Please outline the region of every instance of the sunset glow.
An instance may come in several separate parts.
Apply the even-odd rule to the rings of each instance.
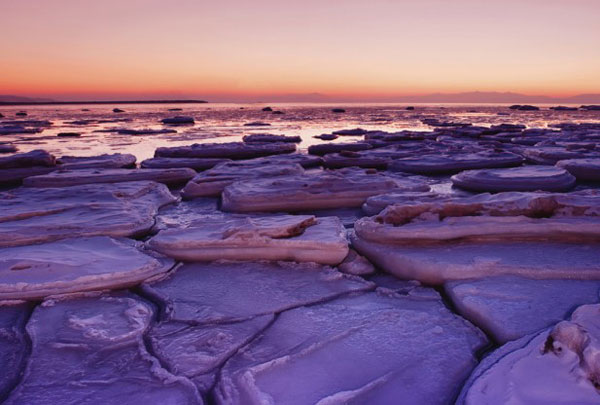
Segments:
[[[442,0],[407,1],[369,0],[284,2],[268,0],[211,1],[181,0],[168,2],[155,0],[104,1],[58,0],[41,2],[32,0],[1,0],[0,20],[3,42],[0,82],[0,94],[50,97],[70,100],[116,98],[188,97],[220,101],[255,100],[278,96],[292,100],[300,95],[314,93],[366,100],[438,92],[502,91],[559,96],[600,92],[600,2],[593,0],[522,0],[518,1]]]

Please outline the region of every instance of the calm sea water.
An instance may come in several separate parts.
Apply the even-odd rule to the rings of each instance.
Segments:
[[[240,141],[244,135],[258,133],[300,135],[304,141],[298,146],[302,150],[313,144],[323,142],[312,137],[339,129],[360,127],[365,129],[390,131],[409,130],[429,130],[434,129],[420,121],[426,118],[436,118],[443,121],[468,122],[477,125],[488,125],[504,123],[518,123],[533,127],[545,127],[562,122],[600,122],[600,111],[552,111],[543,106],[541,111],[512,111],[505,105],[414,105],[416,110],[406,110],[407,104],[220,104],[209,104],[163,105],[95,105],[0,107],[0,112],[5,116],[0,122],[16,119],[52,121],[53,125],[36,134],[5,135],[0,137],[0,143],[11,143],[17,146],[21,152],[37,149],[45,149],[59,157],[64,155],[91,156],[106,153],[132,153],[140,160],[152,157],[157,147],[186,145],[194,143]],[[135,129],[149,128],[154,129],[169,128],[176,129],[177,133],[153,135],[125,135],[95,131],[120,128]],[[159,120],[178,115],[192,116],[196,121],[195,125],[172,127],[164,126]],[[61,132],[81,132],[80,138],[60,138],[55,135]],[[262,127],[247,127],[243,124],[256,121],[264,122],[271,125]],[[261,111],[267,105],[285,113],[279,115]],[[69,121],[92,120],[87,125],[73,125]],[[340,137],[335,142],[351,142],[356,137]],[[27,111],[28,117],[14,117],[18,111]],[[344,108],[346,113],[332,113],[331,108]],[[114,106],[123,109],[123,113],[112,113]],[[179,107],[183,111],[168,111]]]

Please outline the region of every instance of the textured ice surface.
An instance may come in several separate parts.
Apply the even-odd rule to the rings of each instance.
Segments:
[[[117,153],[113,154],[107,154],[89,157],[64,156],[56,160],[61,169],[79,169],[102,168],[126,168],[135,167],[136,157],[131,154],[124,154]]]
[[[496,242],[492,243],[476,242],[468,242],[448,244],[417,245],[403,244],[391,245],[373,242],[351,235],[352,246],[361,254],[365,256],[379,268],[404,279],[415,279],[426,283],[439,284],[449,280],[457,280],[510,274],[539,279],[558,278],[600,280],[600,243],[568,243],[533,241]]]
[[[265,332],[225,364],[216,391],[217,402],[224,404],[336,404],[391,403],[420,404],[446,404],[452,401],[462,383],[476,363],[473,353],[487,343],[483,334],[465,321],[449,312],[439,299],[405,297],[380,292],[339,299],[320,305],[298,308],[282,313]]]
[[[151,182],[125,182],[127,183],[88,185],[60,188],[30,188],[24,187],[0,193],[0,246],[15,246],[52,241],[58,239],[102,235],[117,237],[141,235],[151,229],[154,224],[154,217],[159,207],[177,201],[164,184]]]
[[[240,212],[281,211],[305,211],[309,210],[350,207],[359,207],[371,196],[396,190],[418,190],[429,189],[424,183],[412,179],[387,176],[374,172],[357,169],[341,169],[343,170],[321,172],[302,175],[238,182],[226,187],[223,193],[222,209],[226,211]]]
[[[99,235],[98,237],[70,239],[35,245],[6,248],[0,248],[0,300],[25,299],[31,300],[43,298],[47,296],[84,291],[122,288],[137,284],[150,277],[156,276],[169,270],[174,265],[171,260],[164,258],[156,258],[142,252],[134,242],[126,239],[117,240]]]
[[[26,329],[32,342],[32,349],[22,381],[10,395],[5,404],[72,404],[89,403],[122,405],[130,403],[143,404],[159,403],[164,404],[201,404],[202,400],[193,384],[183,377],[176,377],[163,368],[156,359],[147,352],[143,340],[143,335],[149,326],[153,315],[153,309],[143,301],[127,296],[104,296],[55,302],[50,300],[35,309]]]
[[[354,276],[345,275],[331,268],[309,263],[300,264],[296,263],[238,262],[216,262],[204,264],[188,264],[181,267],[166,280],[143,286],[144,291],[163,303],[166,319],[194,324],[219,323],[246,320],[260,315],[276,313],[301,305],[307,305],[333,298],[354,291],[365,291],[373,288],[373,284]]]
[[[599,302],[600,281],[560,279],[537,280],[513,276],[501,276],[470,280],[449,282],[444,285],[444,289],[459,314],[489,333],[497,342],[502,343],[520,338],[548,327],[568,317],[574,309],[581,305]]]
[[[219,198],[198,198],[193,200],[181,201],[176,204],[171,204],[160,209],[156,217],[155,230],[161,230],[169,228],[186,228],[198,220],[199,217],[210,215],[226,215],[218,210]]]
[[[25,360],[27,348],[24,333],[25,322],[30,310],[29,306],[25,304],[11,303],[10,305],[6,302],[3,304],[0,300],[0,371],[0,401],[2,401],[17,382]]]
[[[567,170],[571,174],[576,177],[580,181],[593,181],[595,182],[600,181],[600,155],[598,158],[561,160],[555,165]]]
[[[197,174],[194,170],[187,168],[172,168],[168,169],[79,169],[75,170],[61,169],[45,175],[33,176],[24,180],[24,185],[31,187],[66,187],[79,185],[105,183],[113,183],[139,181],[154,181],[167,184],[183,184]]]
[[[285,153],[290,153],[296,151],[296,145],[293,143],[264,143],[258,144],[254,143],[250,144],[241,142],[231,142],[227,143],[214,143],[194,144],[189,146],[175,147],[166,147],[156,148],[155,157],[192,158],[219,158],[242,159],[249,159],[257,157],[273,155]]]
[[[149,340],[154,353],[158,357],[168,370],[177,375],[182,375],[192,380],[202,392],[209,391],[213,385],[220,367],[241,347],[246,344],[272,322],[275,317],[273,314],[265,314],[242,322],[218,324],[192,325],[180,322],[166,322],[154,327],[149,333]]]
[[[343,225],[337,217],[323,217],[318,219],[313,216],[291,215],[258,217],[224,216],[200,216],[189,228],[164,230],[147,242],[150,248],[173,258],[186,261],[209,261],[222,259],[239,260],[287,260],[301,262],[314,262],[333,265],[339,264],[348,254],[348,246]]]
[[[575,177],[565,170],[560,168],[549,166],[526,166],[517,168],[495,169],[469,170],[452,176],[452,181],[455,186],[472,191],[489,191],[493,192],[506,191],[569,191],[575,184]]]
[[[482,361],[465,386],[457,404],[521,404],[526,405],[571,404],[583,405],[600,403],[600,394],[597,389],[600,370],[598,355],[600,348],[600,305],[585,305],[578,308],[573,314],[570,321],[562,321],[553,328],[535,335],[530,335],[516,341],[507,343]]]
[[[456,173],[464,170],[490,168],[501,168],[521,165],[524,159],[520,156],[509,152],[479,152],[471,154],[464,153],[452,154],[429,155],[407,158],[395,160],[388,168],[393,171],[400,171],[419,174],[429,174]]]
[[[298,164],[274,164],[268,160],[254,159],[252,160],[228,162],[221,163],[212,168],[197,175],[187,183],[182,193],[185,198],[189,198],[219,196],[225,187],[237,181],[252,180],[260,178],[291,175],[300,175],[304,173],[303,167]]]

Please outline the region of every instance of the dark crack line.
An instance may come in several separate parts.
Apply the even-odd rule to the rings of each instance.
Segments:
[[[0,403],[2,403],[9,398],[12,393],[22,382],[30,361],[32,353],[32,341],[26,328],[32,316],[33,312],[39,303],[37,301],[34,305],[29,305],[29,309],[24,317],[24,318],[19,326],[20,331],[24,345],[22,359],[19,365],[19,372],[8,386],[5,397],[0,395]]]

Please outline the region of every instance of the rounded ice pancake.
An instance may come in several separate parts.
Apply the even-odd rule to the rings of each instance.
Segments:
[[[510,191],[554,191],[556,192],[567,191],[574,187],[576,180],[572,175],[565,170],[557,167],[539,166],[526,166],[513,168],[472,170],[465,171],[451,177],[454,186],[473,191],[491,192]]]

